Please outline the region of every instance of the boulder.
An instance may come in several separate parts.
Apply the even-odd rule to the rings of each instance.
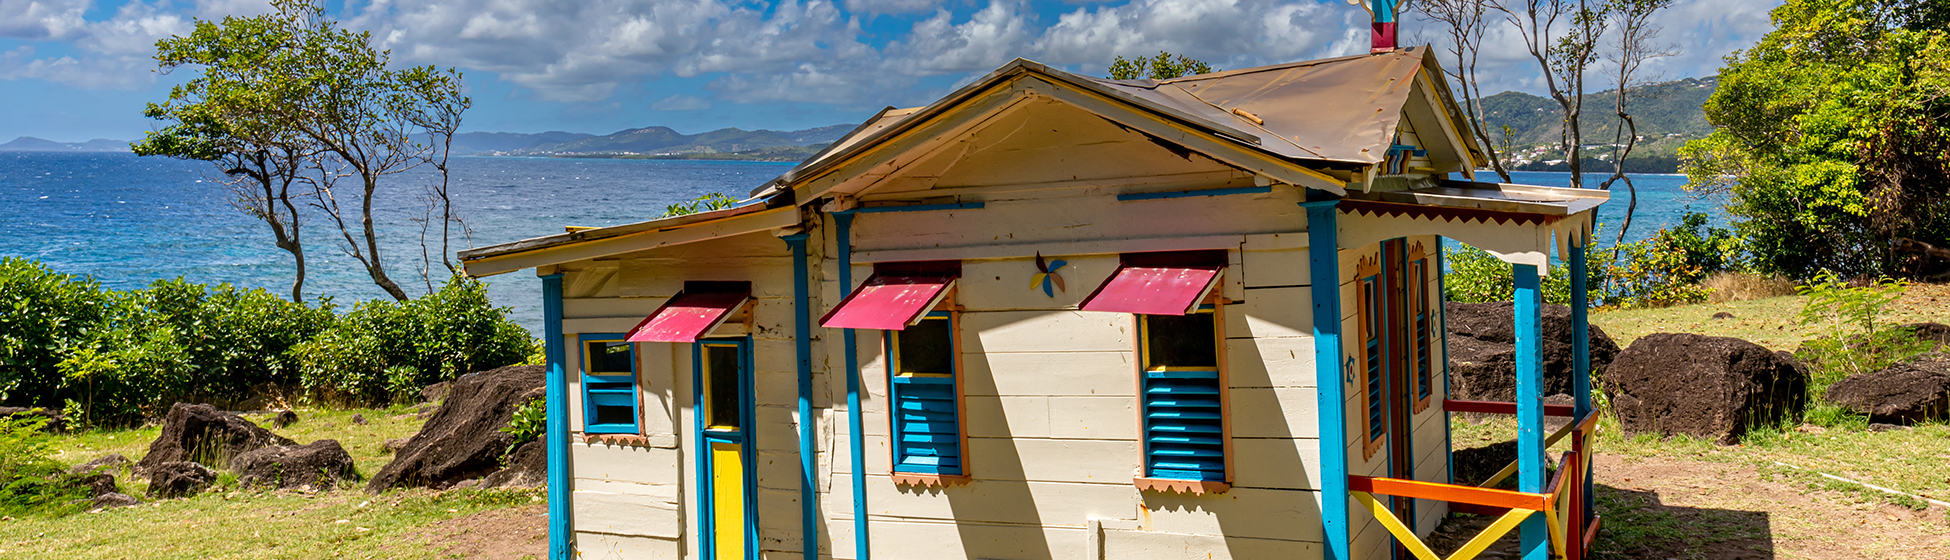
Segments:
[[[381,445],[381,450],[385,453],[396,453],[399,449],[403,448],[410,438],[397,438],[384,441]]]
[[[373,477],[366,489],[376,493],[398,487],[420,487],[445,488],[461,481],[482,477],[500,469],[500,459],[512,442],[512,436],[501,432],[519,406],[545,393],[545,368],[541,366],[510,366],[489,371],[469,374],[456,379],[442,405],[433,412],[419,433],[410,438],[395,454],[394,460]]]
[[[162,498],[188,497],[199,493],[213,484],[217,478],[216,472],[199,463],[187,461],[172,461],[155,464],[147,470],[151,482],[148,491],[148,496],[153,499]]]
[[[300,446],[275,446],[260,448],[237,456],[231,461],[229,470],[238,475],[238,485],[248,487],[330,489],[340,481],[358,480],[352,456],[336,441],[327,439]]]
[[[355,414],[350,418],[350,422],[355,425],[368,425],[368,420],[361,414]]]
[[[147,473],[157,466],[168,462],[190,461],[209,466],[224,467],[237,455],[263,447],[278,445],[296,445],[295,441],[277,435],[235,414],[220,411],[210,405],[176,403],[166,416],[159,436],[152,443],[147,454],[137,463],[136,470],[140,473]]]
[[[131,462],[121,454],[110,454],[73,467],[68,472],[75,474],[84,474],[127,467]]]
[[[1513,306],[1511,302],[1449,303],[1445,305],[1451,378],[1450,399],[1510,402],[1515,400],[1515,360]],[[1542,350],[1545,395],[1570,394],[1572,371],[1572,347],[1571,308],[1563,305],[1544,305],[1541,310]],[[1602,329],[1593,324],[1589,329],[1592,376],[1601,377],[1620,349]]]
[[[1943,351],[1945,346],[1950,346],[1950,326],[1933,322],[1923,322],[1901,325],[1896,328],[1909,331],[1919,339],[1936,343],[1938,351]]]
[[[522,444],[508,457],[504,468],[489,475],[482,480],[479,486],[485,488],[507,488],[516,487],[537,488],[546,486],[547,478],[547,463],[546,448],[542,441],[537,440]]]
[[[445,399],[448,395],[454,383],[444,381],[424,387],[421,393],[423,403],[438,403]]]
[[[25,416],[45,418],[48,422],[43,426],[42,431],[48,433],[55,433],[65,431],[65,418],[60,413],[43,408],[7,407],[0,406],[0,417],[10,417]]]
[[[1845,407],[1856,413],[1868,415],[1873,423],[1906,425],[1932,419],[1950,418],[1950,355],[1931,352],[1878,371],[1850,376],[1830,386],[1823,397],[1828,401]]]
[[[271,416],[270,423],[274,428],[284,428],[299,422],[299,417],[294,411],[286,409],[278,411]]]
[[[104,495],[118,492],[115,476],[104,473],[95,473],[74,478],[75,483],[88,490],[88,496],[92,499]]]
[[[1602,387],[1625,433],[1685,434],[1729,444],[1737,443],[1751,428],[1799,418],[1807,404],[1808,374],[1792,358],[1740,339],[1683,333],[1655,333],[1640,339],[1620,353],[1602,378]]]
[[[134,506],[140,503],[136,498],[120,493],[109,493],[94,497],[92,501],[92,509],[99,510]]]

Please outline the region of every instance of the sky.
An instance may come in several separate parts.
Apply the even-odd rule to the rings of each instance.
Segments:
[[[600,134],[659,124],[689,134],[726,127],[785,130],[858,122],[885,106],[921,106],[1019,56],[1086,75],[1103,75],[1111,59],[1167,51],[1188,55],[1227,69],[1361,53],[1368,49],[1368,14],[1343,0],[1123,0],[1119,1],[895,0],[329,0],[326,11],[348,28],[369,31],[397,65],[430,65],[461,69],[474,107],[465,115],[464,131],[537,132],[556,130]],[[189,80],[194,70],[158,74],[152,59],[156,40],[189,32],[195,20],[268,12],[265,0],[0,0],[0,142],[22,135],[69,142],[99,138],[134,140],[153,125],[140,114],[145,103],[165,99],[171,86]],[[1750,45],[1772,28],[1768,15],[1778,0],[1674,0],[1655,22],[1678,55],[1646,64],[1648,73],[1667,79],[1713,75],[1727,54]],[[1492,32],[1479,68],[1483,91],[1544,92],[1542,77],[1518,36],[1502,28]],[[1402,25],[1403,44],[1433,43],[1444,33],[1410,14]],[[1607,88],[1594,76],[1592,90]]]

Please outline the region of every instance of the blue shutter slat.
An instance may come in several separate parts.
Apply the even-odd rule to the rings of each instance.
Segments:
[[[897,442],[897,471],[926,474],[960,474],[960,428],[958,420],[959,409],[953,376],[895,376],[894,380],[894,412],[896,416]]]
[[[1217,369],[1146,371],[1143,377],[1143,412],[1145,428],[1146,477],[1209,481],[1224,479],[1224,448],[1219,377]]]

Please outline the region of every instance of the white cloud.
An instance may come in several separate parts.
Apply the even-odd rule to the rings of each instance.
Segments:
[[[0,38],[35,40],[58,40],[70,37],[81,30],[86,24],[83,15],[88,6],[87,0],[0,0]]]
[[[673,95],[651,104],[650,109],[660,111],[695,111],[708,109],[712,106],[709,101],[701,97],[686,95]]]
[[[36,58],[33,46],[22,46],[0,54],[0,80],[41,80],[93,90],[112,89],[133,90],[153,83],[156,79],[146,59],[88,56],[77,58],[70,56]]]
[[[1358,32],[1364,51],[1367,32],[1365,13],[1337,3],[1300,3],[1265,0],[1136,0],[1124,5],[1083,8],[1064,14],[1035,42],[1039,52],[1052,64],[1081,65],[1085,71],[1096,71],[1115,56],[1146,56],[1162,50],[1204,60],[1220,67],[1234,68],[1338,55],[1348,50],[1346,37]]]
[[[920,13],[941,7],[948,3],[941,0],[844,0],[844,6],[850,13],[861,14],[901,14]]]

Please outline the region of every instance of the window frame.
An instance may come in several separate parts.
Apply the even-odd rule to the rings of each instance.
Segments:
[[[1437,345],[1437,337],[1446,335],[1436,332],[1436,319],[1429,286],[1431,260],[1422,244],[1418,242],[1410,245],[1407,251],[1404,275],[1409,283],[1406,296],[1408,300],[1408,316],[1410,335],[1409,345],[1411,352],[1409,364],[1414,385],[1412,413],[1419,414],[1427,410],[1433,403],[1436,393],[1435,386],[1437,382],[1435,349]]]
[[[1222,297],[1224,269],[1221,269],[1221,278],[1201,301],[1194,313],[1212,313],[1215,358],[1220,416],[1220,432],[1223,472],[1221,479],[1216,481],[1158,477],[1151,476],[1151,458],[1146,427],[1146,376],[1152,368],[1148,367],[1149,354],[1146,315],[1132,313],[1134,340],[1134,394],[1139,443],[1138,474],[1134,479],[1135,486],[1141,491],[1176,492],[1195,495],[1220,494],[1229,490],[1236,474],[1230,408],[1230,389],[1225,308],[1235,302]]]
[[[1382,279],[1379,250],[1378,253],[1361,257],[1357,264],[1353,282],[1357,309],[1356,366],[1355,388],[1360,394],[1361,407],[1358,411],[1363,460],[1368,462],[1387,443],[1389,432],[1387,412],[1389,392],[1386,382],[1388,354],[1385,328],[1383,324],[1385,289]]]
[[[577,339],[580,380],[579,390],[583,417],[583,433],[593,435],[609,434],[642,435],[642,408],[640,382],[640,358],[638,343],[627,342],[625,333],[584,333],[577,335]],[[610,423],[596,424],[596,405],[591,397],[592,383],[627,383],[629,388],[629,402],[631,421],[629,425]],[[591,372],[590,345],[594,343],[610,343],[623,342],[629,349],[630,372],[626,375],[619,372]]]
[[[955,405],[955,424],[958,466],[955,473],[902,471],[903,448],[899,414],[899,378],[910,375],[900,371],[898,335],[903,331],[882,330],[882,338],[888,409],[889,449],[888,472],[896,485],[931,487],[936,486],[946,487],[969,482],[972,478],[972,467],[969,455],[969,440],[962,347],[962,308],[955,302],[957,289],[951,287],[938,304],[922,314],[922,321],[937,320],[948,320],[952,371],[945,374],[950,378]]]

